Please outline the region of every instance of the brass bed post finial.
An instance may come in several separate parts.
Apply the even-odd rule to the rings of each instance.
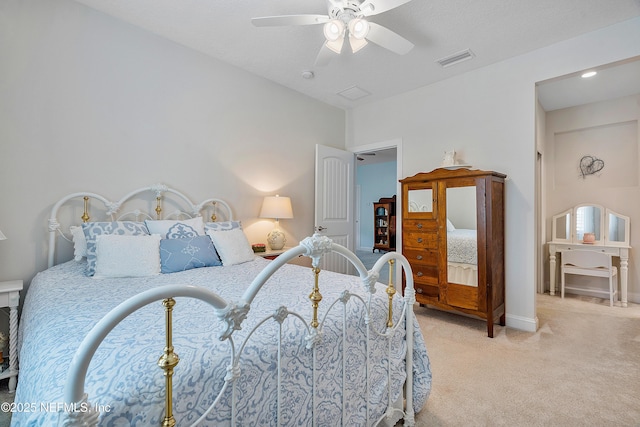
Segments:
[[[159,220],[161,219],[162,206],[161,208],[161,197],[159,196],[156,197],[157,204],[155,209],[158,221]]]
[[[212,201],[213,209],[213,214],[211,216],[211,220],[212,222],[216,222],[217,218],[216,213],[216,208],[217,206],[216,201]]]
[[[316,267],[312,267],[314,274],[314,287],[312,292],[309,296],[309,298],[312,302],[313,314],[313,318],[311,324],[312,328],[317,328],[319,324],[318,319],[318,308],[319,304],[322,299],[322,296],[319,290],[319,284],[318,286],[319,278],[320,268]]]
[[[165,308],[165,328],[166,344],[163,355],[159,359],[157,363],[160,368],[164,371],[166,386],[166,394],[165,399],[166,413],[162,423],[162,427],[174,427],[176,423],[172,411],[172,381],[173,371],[175,367],[179,362],[179,356],[173,351],[172,338],[172,311],[176,301],[172,298],[162,300]]]
[[[396,290],[393,283],[394,269],[395,260],[393,259],[388,260],[389,266],[389,284],[386,290],[388,297],[388,304],[389,302],[388,311],[388,318],[387,327],[392,329],[393,325],[393,298],[396,293]]]
[[[82,221],[85,223],[87,223],[89,221],[90,217],[88,213],[88,202],[89,198],[88,196],[84,196],[83,198],[84,202],[84,211],[82,216],[81,217]]]

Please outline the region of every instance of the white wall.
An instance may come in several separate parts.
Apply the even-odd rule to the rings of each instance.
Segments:
[[[403,176],[410,176],[422,171],[429,171],[439,166],[444,151],[454,148],[464,162],[472,164],[475,168],[498,171],[507,174],[505,223],[506,243],[506,297],[507,325],[526,330],[535,330],[537,322],[535,308],[536,277],[535,260],[535,116],[536,106],[535,83],[553,77],[639,55],[640,51],[640,19],[634,19],[560,43],[388,99],[366,105],[347,112],[347,146],[354,149],[374,141],[403,138]]]
[[[631,248],[640,248],[640,233],[637,226],[640,222],[640,156],[640,94],[633,96],[553,111],[546,114],[545,162],[547,179],[545,216],[547,227],[546,241],[551,240],[551,217],[578,204],[585,203],[599,204],[631,218]],[[629,301],[640,302],[640,251],[632,250],[630,254],[628,297]],[[604,168],[599,173],[582,178],[578,164],[583,155],[595,156],[604,161]],[[546,266],[548,278],[548,261]]]
[[[218,196],[231,204],[236,217],[242,220],[251,242],[265,241],[273,222],[257,219],[263,196],[278,193],[292,198],[295,219],[280,221],[292,245],[313,232],[314,151],[316,143],[344,148],[345,120],[344,112],[134,27],[69,0],[8,0],[0,3],[0,173],[0,228],[10,239],[0,243],[0,280],[29,279],[46,265],[47,218],[52,205],[63,195],[78,191],[92,191],[117,200],[131,190],[161,182],[179,189],[197,201]]]

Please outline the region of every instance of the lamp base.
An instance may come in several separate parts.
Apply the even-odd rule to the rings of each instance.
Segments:
[[[285,246],[286,240],[284,232],[278,229],[274,229],[268,234],[267,239],[270,249],[275,250],[280,250]]]

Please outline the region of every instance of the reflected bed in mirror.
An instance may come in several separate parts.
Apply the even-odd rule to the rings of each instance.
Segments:
[[[446,188],[447,218],[447,282],[452,283],[476,287],[478,282],[477,263],[478,256],[477,239],[476,196],[476,186],[467,186],[465,187],[450,187]]]

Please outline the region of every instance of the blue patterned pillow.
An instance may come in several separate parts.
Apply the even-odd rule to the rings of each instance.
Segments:
[[[91,276],[95,275],[96,259],[96,236],[108,234],[125,235],[144,235],[149,234],[146,226],[143,222],[127,221],[114,221],[112,222],[93,222],[81,224],[85,236],[87,247],[87,264],[86,275]]]
[[[205,233],[210,230],[217,231],[226,231],[239,228],[242,229],[241,221],[222,221],[220,222],[208,222],[204,224]]]
[[[166,239],[160,240],[160,251],[161,273],[169,273],[183,271],[195,268],[217,266],[222,265],[211,240],[208,236],[197,236],[190,238]]]
[[[145,223],[150,234],[159,234],[164,239],[169,239],[193,237],[200,235],[205,235],[202,217],[196,217],[185,220],[146,220]]]

